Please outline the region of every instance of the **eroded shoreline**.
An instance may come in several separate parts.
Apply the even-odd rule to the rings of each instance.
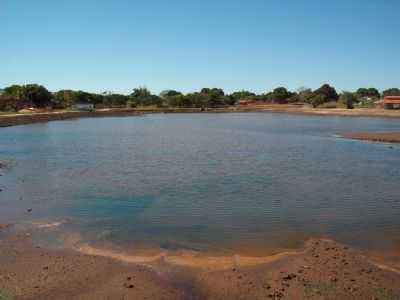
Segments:
[[[225,257],[209,257],[194,253],[189,253],[178,255],[158,255],[142,260],[111,251],[89,248],[80,248],[81,252],[69,250],[52,250],[35,246],[25,232],[13,233],[3,230],[0,234],[0,295],[6,295],[13,299],[222,299],[280,299],[332,299],[400,299],[400,275],[395,268],[374,264],[360,252],[330,240],[322,239],[311,239],[301,248],[288,253],[281,253],[260,258],[252,258],[239,256]]]

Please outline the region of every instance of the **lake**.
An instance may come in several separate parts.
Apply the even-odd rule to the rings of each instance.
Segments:
[[[20,126],[0,129],[0,160],[11,160],[15,165],[9,170],[3,170],[0,179],[0,223],[15,223],[51,229],[48,233],[53,241],[60,243],[72,234],[78,234],[81,241],[119,247],[212,250],[280,248],[296,247],[309,237],[324,236],[361,248],[400,246],[400,146],[349,140],[338,137],[337,133],[353,131],[400,131],[400,119],[322,117],[264,113],[231,113],[227,114],[154,114],[141,117],[81,119]]]

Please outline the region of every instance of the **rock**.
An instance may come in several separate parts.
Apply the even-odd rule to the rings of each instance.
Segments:
[[[10,225],[12,224],[0,224],[0,231],[7,229],[12,226]]]
[[[13,162],[9,161],[0,160],[0,169],[9,169],[11,167],[11,163]]]
[[[268,290],[272,288],[271,287],[269,284],[265,284],[264,283],[263,288]]]
[[[132,284],[130,284],[124,283],[124,287],[130,289],[132,289],[136,287]]]
[[[297,275],[292,273],[293,274],[289,274],[286,276],[282,278],[285,280],[291,280],[297,277]]]

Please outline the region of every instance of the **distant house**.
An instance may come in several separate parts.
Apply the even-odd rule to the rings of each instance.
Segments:
[[[400,96],[385,96],[383,100],[384,107],[385,109],[389,109],[400,108]]]
[[[255,104],[255,101],[253,99],[249,98],[243,98],[245,99],[241,99],[235,103],[237,104],[235,105],[244,106],[251,105]]]
[[[72,106],[73,111],[74,110],[83,111],[94,111],[95,107],[93,103],[77,103]]]

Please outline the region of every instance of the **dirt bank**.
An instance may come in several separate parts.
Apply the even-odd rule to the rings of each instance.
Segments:
[[[107,257],[103,252],[101,256],[84,254],[68,250],[51,250],[35,247],[24,233],[6,235],[3,231],[0,235],[0,295],[14,299],[219,299],[223,300],[250,299],[400,299],[400,274],[394,269],[376,266],[358,252],[331,241],[323,239],[308,241],[304,247],[289,255],[282,255],[268,261],[261,261],[256,264],[241,263],[241,257],[232,258],[236,263],[228,267],[215,269],[201,267],[203,259],[179,258],[193,263],[184,265],[176,264],[161,257],[153,261],[129,262],[123,257]]]
[[[393,143],[400,143],[400,132],[378,132],[374,133],[370,132],[359,132],[357,133],[344,133],[340,135],[344,137],[352,139],[365,140],[378,142]]]
[[[136,116],[143,115],[143,112],[138,111],[134,110],[101,110],[103,111],[87,112],[74,112],[70,111],[54,112],[43,113],[25,114],[20,114],[0,115],[0,127],[4,127],[20,125],[35,123],[46,122],[60,120],[65,120],[79,118],[109,117],[117,117]]]

